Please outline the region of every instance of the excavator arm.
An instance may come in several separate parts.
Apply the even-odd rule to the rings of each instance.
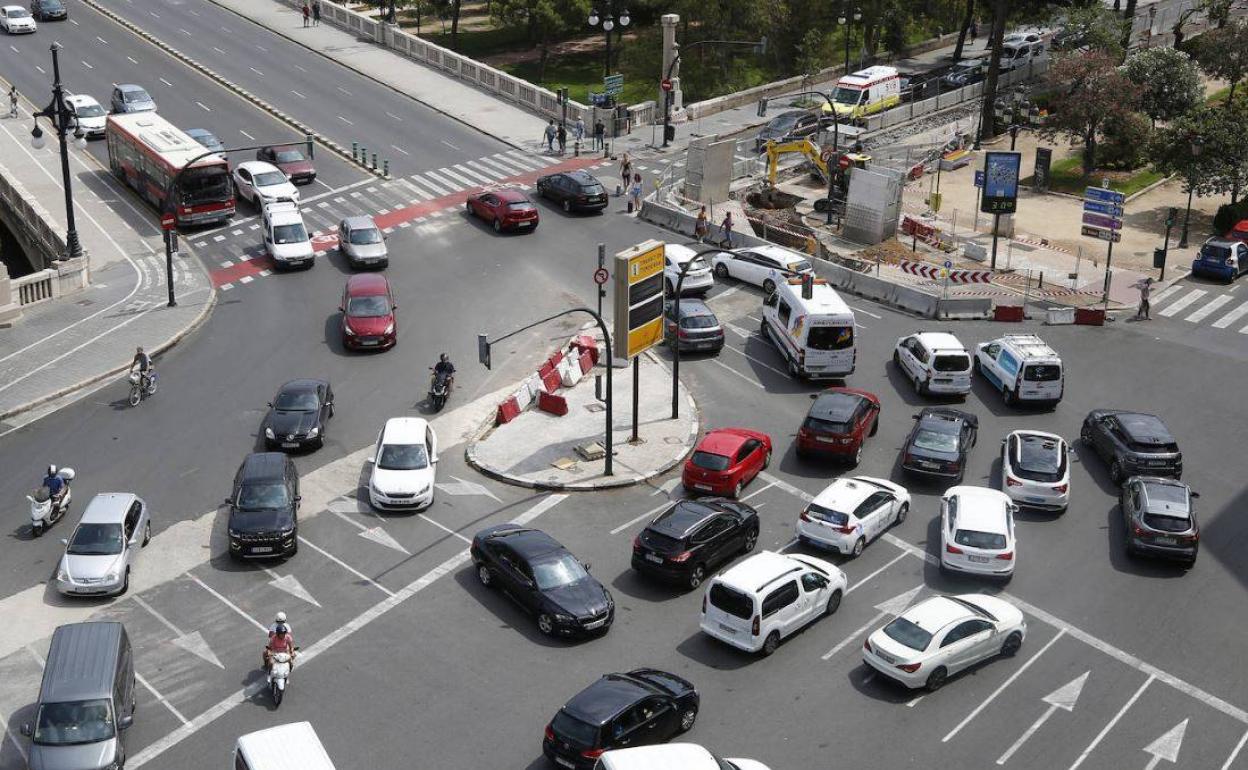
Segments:
[[[768,141],[765,149],[768,161],[768,181],[773,187],[776,183],[778,170],[778,163],[781,156],[790,153],[800,153],[806,156],[818,169],[826,181],[828,177],[828,170],[826,162],[822,159],[819,147],[813,142],[808,139],[802,139],[783,142]]]

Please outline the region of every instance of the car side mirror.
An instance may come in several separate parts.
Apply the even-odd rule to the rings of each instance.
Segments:
[[[338,311],[341,312],[345,312],[345,307],[341,305],[338,307]]]
[[[223,498],[223,503],[228,506],[233,505],[233,501],[229,498]]]
[[[582,565],[587,572],[591,570],[592,566],[590,562],[582,562]]]
[[[68,544],[68,539],[66,538],[61,538],[60,541],[61,544],[67,546]]]
[[[267,402],[267,406],[270,408],[274,407],[273,406],[273,403],[271,402]]]
[[[916,420],[920,419],[920,415],[918,414],[914,414],[913,416],[912,414],[912,419]]]
[[[366,464],[372,464],[376,462],[375,457],[370,456],[365,459]]]
[[[439,461],[439,457],[435,455],[431,459],[431,463],[436,465]]]
[[[20,727],[20,732],[23,736],[30,737],[34,734],[30,723],[23,723]]]
[[[1189,490],[1189,493],[1190,497],[1195,498],[1199,498],[1201,494],[1193,490]]]
[[[294,502],[300,502],[302,498],[301,495],[295,495],[293,498]]]

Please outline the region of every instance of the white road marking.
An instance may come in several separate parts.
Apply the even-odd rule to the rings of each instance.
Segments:
[[[1205,290],[1194,289],[1163,309],[1158,313],[1160,316],[1167,317],[1173,316],[1202,297],[1207,293]]]
[[[886,601],[876,605],[877,615],[846,637],[821,657],[821,660],[827,661],[862,635],[866,633],[886,618],[898,615],[905,610],[925,587],[924,583],[913,588]]]
[[[253,67],[248,68],[252,71],[257,75],[261,77],[264,77],[264,73]]]
[[[344,521],[360,530],[360,536],[371,541],[393,549],[410,556],[410,552],[380,526],[370,528],[352,519],[341,511],[332,508],[328,509]],[[366,508],[365,512],[380,520],[383,520],[365,503]]]
[[[668,501],[653,509],[633,518],[611,530],[609,534],[615,535],[631,527],[637,523],[650,518],[672,505],[672,501]]]
[[[189,724],[188,720],[159,692],[139,674],[135,672],[134,677],[142,685],[184,725]]]
[[[300,542],[316,551],[346,570],[384,593],[388,596],[393,597],[394,593],[371,578],[352,567],[308,540],[301,534],[298,538]]]
[[[183,632],[154,608],[140,596],[136,594],[132,599],[148,612],[176,636],[171,642],[186,651],[223,670],[224,666],[213,652],[199,631],[194,631],[189,634]]]
[[[94,68],[92,65],[85,60],[80,61],[83,65],[83,66],[90,70],[93,70]]]
[[[438,173],[445,177],[447,177],[460,183],[463,188],[472,188],[478,186],[478,182],[466,178],[453,171],[449,168],[443,168],[438,170]]]
[[[450,191],[455,192],[462,190],[463,188],[459,185],[440,176],[432,171],[427,171],[423,176],[433,179],[439,185],[449,189]]]
[[[871,312],[861,308],[854,306],[850,306],[853,311],[857,313],[862,313],[867,315],[876,319],[882,319],[882,316]]]
[[[1213,323],[1211,327],[1218,328],[1226,328],[1239,319],[1248,314],[1248,302],[1245,302],[1224,315]]]
[[[909,701],[905,704],[907,708],[912,708],[924,699],[927,695],[921,695]]]
[[[996,760],[996,764],[1001,765],[1008,761],[1027,740],[1031,738],[1048,719],[1060,708],[1071,713],[1090,674],[1089,670],[1070,682],[1047,695],[1042,700],[1049,706],[1016,741]]]
[[[759,489],[754,491],[740,499],[741,502],[747,501],[752,498],[757,496],[774,486],[775,486],[775,482],[771,482]]]
[[[76,26],[79,26],[79,22],[76,19],[70,18],[69,21]]]
[[[506,154],[528,165],[534,165],[539,169],[550,165],[554,165],[560,162],[557,158],[530,155],[517,150],[507,150]]]
[[[239,130],[242,135],[246,137],[250,140],[255,141],[255,137],[252,136],[245,131],[241,129]]]
[[[411,191],[412,193],[418,195],[420,199],[427,200],[432,200],[433,196],[429,193],[413,184],[413,183],[403,178],[396,179],[396,181]],[[419,202],[414,199],[411,203],[414,205]]]
[[[384,113],[386,114],[393,119],[397,121],[402,122],[402,118],[398,116],[388,112]]]
[[[1155,677],[1150,675],[1118,712],[1102,729],[1071,766],[1069,770],[1076,770],[1086,759],[1090,754],[1142,694],[1147,687],[1154,681]]]
[[[947,734],[942,738],[942,742],[947,742],[954,737],[976,716],[994,700],[1002,692],[1023,673],[1065,634],[1065,629],[1059,629],[1057,634],[1021,666],[957,725]]]
[[[526,172],[528,169],[507,164],[507,158],[500,154],[493,157],[484,157],[480,158],[481,162],[497,167],[504,172],[507,177],[516,176]]]
[[[392,144],[391,148],[404,155],[410,155],[409,152],[397,146]]]
[[[183,28],[179,28],[179,31],[188,36],[192,36],[190,32]]]
[[[268,53],[268,49],[262,46],[256,44],[255,48],[259,51],[263,53]]]
[[[351,92],[344,88],[340,86],[337,86],[337,90],[349,96],[351,95]]]
[[[1153,757],[1146,766],[1144,770],[1154,770],[1163,759],[1172,764],[1177,761],[1181,746],[1190,718],[1186,718],[1142,749]]]
[[[491,184],[496,180],[492,177],[483,175],[479,172],[469,168],[463,164],[457,164],[452,167],[469,178],[475,179],[484,184]]]
[[[717,358],[710,358],[709,361],[729,371],[760,389],[765,390],[763,385],[752,378],[736,370],[730,366],[724,363]]]
[[[438,197],[448,196],[449,192],[443,189],[436,184],[426,179],[419,175],[414,175],[410,178],[412,183],[419,183],[430,189]]]
[[[1191,314],[1183,319],[1188,322],[1197,323],[1212,314],[1223,305],[1231,301],[1233,297],[1227,293],[1216,297]]]
[[[187,572],[189,578],[207,592],[219,600],[229,608],[260,630],[264,634],[268,634],[268,628],[239,607],[230,600],[209,586],[196,576]]]
[[[448,533],[462,540],[467,543],[472,543],[471,539],[456,531],[434,520],[423,513],[419,513],[418,517],[423,520]]]
[[[291,93],[302,99],[306,98],[304,95],[297,91],[291,89]]]
[[[96,37],[96,38],[100,43],[104,45],[108,45],[108,42],[101,37],[97,36]]]
[[[898,561],[910,554],[904,551],[895,557],[882,566],[848,587],[845,593],[847,595],[871,580],[886,570]],[[799,540],[795,537],[795,541]]]
[[[138,61],[132,57],[130,56],[125,57],[132,63],[137,65]]]
[[[197,101],[195,101],[195,102],[199,107],[205,111],[209,112],[213,111],[212,110],[201,102]]]
[[[1248,743],[1248,731],[1246,731],[1234,748],[1223,765],[1220,770],[1229,770],[1237,757],[1242,750],[1246,743]]]
[[[321,608],[320,604],[293,574],[280,575],[270,568],[261,568],[273,579],[269,581],[270,585],[316,607]]]
[[[165,78],[158,77],[159,80],[164,84],[169,87],[172,87],[172,83],[164,79]]]
[[[483,175],[492,180],[504,179],[504,175],[496,169],[486,166],[479,162],[474,160],[466,161],[466,165],[476,169],[478,173]]]
[[[296,64],[292,65],[297,69],[303,72],[308,72],[305,68],[300,65]]]
[[[1152,298],[1150,303],[1154,306],[1163,302],[1171,296],[1187,287],[1189,284],[1175,283]]]
[[[441,142],[452,149],[458,151],[459,149],[458,147],[449,142],[444,139]]]
[[[732,350],[763,367],[783,376],[788,377],[787,372],[779,369],[743,351],[739,350],[732,346],[725,346],[725,348]]]
[[[213,46],[213,50],[216,51],[224,56],[227,55],[226,52],[218,47]]]
[[[344,117],[340,115],[337,115],[338,119],[341,120],[349,125],[354,125],[353,122]]]

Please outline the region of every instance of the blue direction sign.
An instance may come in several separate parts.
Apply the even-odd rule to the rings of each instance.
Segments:
[[[613,96],[621,94],[623,89],[624,77],[621,73],[613,75],[604,76],[603,81],[605,94]]]
[[[1124,210],[1121,205],[1096,201],[1088,200],[1083,203],[1083,211],[1119,218],[1122,217]]]
[[[984,184],[984,174],[983,170],[976,170],[974,176],[974,185],[978,188],[982,188]]]
[[[1084,212],[1082,220],[1083,224],[1099,228],[1116,230],[1122,228],[1122,221],[1114,217],[1097,214]]]
[[[1121,205],[1125,202],[1125,194],[1120,192],[1104,188],[1094,187],[1089,186],[1085,190],[1084,200],[1090,200]]]

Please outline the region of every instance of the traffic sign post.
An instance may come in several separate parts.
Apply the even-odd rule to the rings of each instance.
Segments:
[[[657,240],[648,240],[615,255],[614,310],[614,326],[624,359],[633,359],[633,403],[632,442],[638,442],[639,408],[639,355],[662,341],[665,292],[664,272],[665,258],[665,243]]]
[[[604,268],[599,267],[594,273],[594,282],[600,286],[605,284],[609,278],[609,272]]]
[[[1103,301],[1108,307],[1110,284],[1112,279],[1111,266],[1113,244],[1121,241],[1122,217],[1124,212],[1125,194],[1105,187],[1090,186],[1085,189],[1081,232],[1083,236],[1096,238],[1107,242],[1106,269],[1103,290]],[[1167,247],[1169,234],[1167,229]]]
[[[666,92],[671,92],[673,89],[673,84],[671,80],[665,77],[661,82],[661,89]]]
[[[163,230],[168,231],[174,230],[176,226],[176,216],[171,212],[162,213],[161,220],[161,225]]]
[[[624,80],[623,74],[607,75],[603,78],[604,92],[607,96],[616,96],[622,93]]]

